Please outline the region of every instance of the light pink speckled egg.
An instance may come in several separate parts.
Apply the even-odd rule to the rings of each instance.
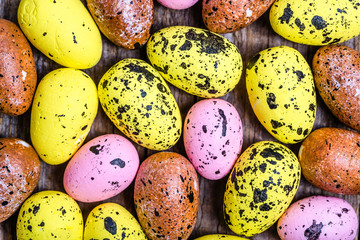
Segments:
[[[168,8],[180,10],[189,8],[193,6],[194,4],[198,2],[198,0],[157,0],[159,3]]]
[[[130,141],[120,135],[112,134],[106,134],[93,139],[80,148],[78,152],[73,157],[69,162],[65,170],[63,182],[66,192],[75,199],[82,202],[92,202],[101,201],[112,197],[118,194],[127,188],[135,178],[139,165],[139,157],[136,149]]]
[[[184,132],[184,143],[186,152],[189,159],[192,163],[199,174],[208,179],[213,180],[221,179],[229,173],[240,154],[243,141],[243,133],[241,120],[237,111],[233,105],[226,101],[221,99],[205,99],[192,106],[185,119]]]
[[[307,240],[311,239],[322,240],[332,240],[336,239],[349,240],[353,240],[356,236],[359,223],[356,213],[352,206],[349,203],[342,199],[334,197],[316,196],[312,196],[298,201],[292,204],[281,217],[278,222],[277,229],[279,235],[282,240]]]

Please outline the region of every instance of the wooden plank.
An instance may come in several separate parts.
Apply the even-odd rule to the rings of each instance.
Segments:
[[[245,66],[253,55],[266,48],[282,45],[286,45],[298,49],[310,64],[315,51],[319,48],[293,43],[288,41],[275,34],[271,28],[268,19],[268,12],[256,22],[244,29],[224,35],[238,47],[242,55]],[[197,222],[190,239],[207,234],[216,233],[222,233],[233,234],[227,227],[223,219],[222,210],[223,193],[225,188],[226,178],[218,181],[211,181],[200,177],[200,202]],[[222,98],[232,103],[237,109],[242,119],[244,130],[244,141],[243,150],[255,142],[263,140],[275,140],[261,125],[252,111],[248,98],[245,86],[245,73],[240,82],[233,91]],[[204,28],[201,16],[201,1],[190,9],[184,10],[174,10],[168,9],[155,2],[155,18],[151,33],[166,26],[179,25],[195,26]],[[94,80],[96,85],[104,73],[114,64],[118,61],[125,58],[140,58],[146,60],[146,53],[144,48],[136,50],[126,50],[114,45],[103,36],[103,55],[99,63],[91,69],[85,70]],[[17,137],[30,142],[29,128],[30,116],[30,110],[20,117],[10,117],[0,113],[0,137]],[[48,190],[55,190],[64,191],[62,177],[67,163],[57,166],[51,166],[42,162],[42,171],[40,180],[35,191]],[[359,213],[360,196],[343,196],[326,192],[310,185],[306,180],[302,179],[300,187],[294,200],[298,200],[305,197],[318,194],[329,196],[336,196],[346,199],[355,209]],[[86,141],[98,136],[108,133],[122,134],[114,126],[99,106],[98,114]],[[318,108],[314,129],[327,126],[347,128],[333,117],[318,95]],[[38,74],[38,82],[47,73],[62,66],[49,60],[37,50],[33,48]],[[171,86],[170,87],[178,103],[184,120],[187,112],[194,103],[200,99]],[[0,0],[0,17],[17,23],[17,6],[21,0]],[[117,202],[124,206],[135,215],[133,200],[133,184],[121,194],[102,202]],[[0,224],[0,239],[15,239],[17,212],[8,220]],[[278,239],[275,226],[266,231],[252,238],[257,240],[270,239]],[[79,203],[85,220],[88,214],[99,203]],[[182,139],[175,146],[167,151],[174,151],[186,156]],[[155,152],[137,146],[141,161]],[[346,42],[345,45],[360,50],[360,39],[356,38]],[[287,145],[297,154],[300,144]]]

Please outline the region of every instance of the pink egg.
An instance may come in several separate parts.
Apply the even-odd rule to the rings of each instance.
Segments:
[[[105,200],[118,194],[128,187],[134,179],[139,166],[139,157],[136,149],[130,141],[120,135],[110,134],[106,134],[93,139],[81,147],[69,162],[65,170],[63,182],[65,190],[72,198],[82,202],[93,202]]]
[[[159,3],[168,8],[180,10],[189,8],[193,6],[199,0],[158,0]]]
[[[336,197],[312,196],[298,201],[292,204],[286,211],[279,220],[277,228],[279,236],[283,240],[307,240],[311,239],[322,240],[333,240],[337,239],[348,240],[352,240],[356,237],[358,226],[358,221],[356,213],[352,206],[344,200]]]
[[[227,101],[219,99],[205,99],[192,106],[187,115],[184,122],[184,143],[186,152],[189,159],[192,163],[199,174],[208,179],[215,180],[225,177],[230,171],[240,154],[243,141],[243,133],[241,119],[235,107]]]

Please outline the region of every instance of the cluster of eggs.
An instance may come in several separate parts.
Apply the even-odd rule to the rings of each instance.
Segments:
[[[359,149],[360,135],[354,131],[331,128],[323,128],[312,132],[316,114],[316,86],[325,103],[336,117],[349,127],[360,130],[358,74],[360,53],[347,47],[331,44],[345,41],[360,34],[360,1],[346,1],[337,4],[327,1],[307,1],[308,5],[293,0],[245,1],[203,0],[203,20],[208,30],[184,26],[173,26],[159,30],[150,36],[150,28],[153,22],[153,4],[152,0],[112,1],[86,1],[91,15],[80,1],[60,0],[21,0],[18,10],[18,20],[21,30],[13,23],[0,18],[0,75],[2,91],[0,102],[0,112],[15,116],[22,114],[31,107],[30,135],[33,148],[27,143],[17,138],[0,138],[1,221],[7,220],[22,204],[18,217],[17,239],[101,239],[188,239],[195,225],[199,201],[199,181],[197,173],[206,179],[217,180],[228,176],[224,197],[223,212],[225,222],[235,234],[249,237],[264,231],[278,221],[278,232],[281,239],[352,239],[357,235],[358,221],[355,210],[344,200],[331,197],[315,196],[304,199],[290,205],[299,187],[301,172],[310,183],[327,191],[340,194],[359,194],[360,174]],[[295,42],[311,45],[326,45],[317,51],[311,68],[301,54],[293,48],[282,46],[265,49],[254,56],[246,66],[246,87],[252,108],[259,121],[272,136],[284,144],[302,143],[298,157],[281,143],[269,141],[255,142],[240,155],[243,141],[243,130],[240,116],[232,104],[219,98],[233,90],[241,78],[243,61],[237,47],[218,33],[231,32],[246,27],[270,8],[270,23],[274,30],[283,37]],[[147,43],[146,52],[150,64],[140,59],[125,59],[112,66],[103,76],[97,86],[89,76],[79,69],[91,68],[99,61],[102,51],[101,36],[97,26],[113,43],[128,49],[138,48]],[[114,134],[101,135],[82,145],[90,130],[98,109],[98,98],[104,111],[118,129],[133,142],[151,150],[162,151],[175,146],[182,134],[188,160],[182,155],[171,152],[161,152],[151,155],[141,163],[135,147],[127,138]],[[30,196],[40,176],[40,158],[48,164],[60,164],[70,160],[64,173],[63,182],[67,194],[56,191],[43,191]],[[93,209],[84,225],[81,211],[75,200],[82,202],[98,202],[117,195],[134,182],[134,200],[138,221],[122,206],[112,203],[102,204]],[[28,40],[46,56],[65,67],[50,72],[36,85],[36,68]],[[203,99],[191,107],[183,124],[179,107],[166,82]],[[191,7],[196,1],[181,1],[161,0],[162,5],[176,9]],[[234,239],[245,239],[237,236],[209,235],[197,240]]]

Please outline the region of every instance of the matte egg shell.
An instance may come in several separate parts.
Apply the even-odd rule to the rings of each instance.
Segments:
[[[237,237],[239,236],[225,235],[218,234],[214,234],[212,235],[208,235],[204,236],[194,239],[195,240],[248,240],[247,238]]]
[[[215,180],[220,179],[227,175],[240,155],[243,139],[243,131],[240,117],[235,107],[227,101],[219,99],[205,99],[192,106],[185,119],[184,132],[184,143],[186,152],[189,159],[192,163],[199,174],[208,179]]]
[[[97,64],[102,54],[102,41],[100,32],[90,14],[80,0],[21,0],[18,9],[18,21],[21,29],[32,44],[45,55],[57,63],[64,66],[79,69],[83,69],[90,68]]]
[[[38,182],[41,168],[38,156],[33,148],[26,142],[20,139],[14,138],[0,138],[0,216],[0,222],[2,222],[11,216],[20,206],[25,199],[32,193]]]
[[[279,143],[267,141],[262,141],[251,145],[241,155],[234,166],[227,181],[224,196],[223,210],[225,221],[229,228],[238,235],[243,235],[249,237],[262,232],[272,226],[285,211],[290,204],[298,189],[301,176],[301,171],[299,162],[296,156],[291,150]]]
[[[199,184],[197,174],[194,168],[188,160],[179,154],[170,152],[159,152],[148,157],[141,165],[135,180],[135,184],[134,197],[135,207],[139,221],[149,239],[154,240],[159,238],[168,240],[179,239],[187,239],[190,235],[195,225],[199,201]]]
[[[186,9],[192,7],[196,2],[197,4],[198,0],[157,0],[159,3],[168,8],[180,10]]]
[[[335,45],[330,45],[321,48],[317,51],[313,59],[313,70],[315,83],[320,95],[333,114],[342,122],[348,126],[356,130],[360,131],[360,82],[359,78],[360,72],[360,52],[345,46]]]
[[[70,68],[60,68],[49,73],[40,81],[35,94],[31,112],[30,129],[30,134],[32,143],[40,158],[49,164],[60,164],[70,159],[84,141],[90,130],[98,110],[98,100],[96,86],[92,79],[82,71]]]
[[[154,33],[150,38],[147,45],[147,55],[152,66],[161,73],[164,79],[182,90],[194,95],[205,98],[213,98],[222,96],[234,89],[241,77],[243,64],[241,55],[238,49],[235,45],[225,38],[208,30],[186,26],[171,26],[160,30]]]
[[[311,70],[305,58],[296,49],[285,46],[280,46],[266,49],[255,55],[250,61],[247,66],[246,73],[246,86],[250,102],[253,110],[259,121],[272,136],[283,143],[292,144],[300,142],[309,135],[314,125],[316,113],[316,101],[315,86]]]
[[[18,240],[33,239],[39,240],[61,239],[82,240],[83,236],[83,219],[81,210],[76,201],[66,194],[58,191],[42,191],[31,196],[25,201],[20,210],[18,215],[16,231],[17,237]]]
[[[246,0],[203,0],[202,6],[202,17],[206,27],[211,31],[219,33],[227,33],[236,31],[249,25],[256,20],[262,15],[264,14],[274,1],[275,0],[254,0],[250,1]]]
[[[279,235],[282,240],[311,240],[309,239],[328,240],[340,239],[345,240],[353,240],[356,236],[359,223],[356,212],[350,204],[344,200],[336,197],[314,196],[305,198],[294,203],[290,206],[278,221],[277,230]]]
[[[82,202],[90,202],[101,201],[112,197],[118,194],[128,187],[134,179],[139,166],[139,157],[137,151],[130,141],[120,135],[110,134],[106,134],[93,139],[80,148],[69,162],[65,170],[63,182],[66,192],[75,199]]]
[[[325,45],[343,42],[355,37],[360,34],[360,0],[337,1],[321,0],[308,0],[304,1],[292,0],[276,0],[269,11],[270,23],[274,31],[283,37],[291,41],[298,43],[310,45]]]
[[[327,191],[339,194],[360,194],[360,134],[356,132],[348,130],[335,128],[321,128],[312,132],[305,140],[300,147],[298,155],[304,177],[312,184],[319,188],[323,189]]]
[[[20,115],[26,112],[30,108],[35,91],[37,80],[36,68],[31,48],[27,40],[17,25],[5,19],[0,19],[0,111],[6,114],[14,116]]]
[[[107,115],[119,130],[136,143],[144,147],[154,150],[165,150],[175,145],[180,138],[181,134],[182,123],[181,114],[178,105],[167,84],[160,74],[151,65],[140,59],[132,59],[128,58],[120,61],[114,65],[104,74],[99,83],[98,88],[99,97],[101,105]]]
[[[127,49],[131,49],[138,48],[146,43],[150,35],[150,28],[153,24],[154,12],[154,7],[153,0],[87,0],[87,6],[95,21],[104,35],[115,44],[123,47]]]
[[[130,212],[120,205],[115,203],[104,203],[97,206],[89,213],[85,225],[84,236],[84,240],[102,239],[137,240],[148,240],[140,225],[138,222]]]

